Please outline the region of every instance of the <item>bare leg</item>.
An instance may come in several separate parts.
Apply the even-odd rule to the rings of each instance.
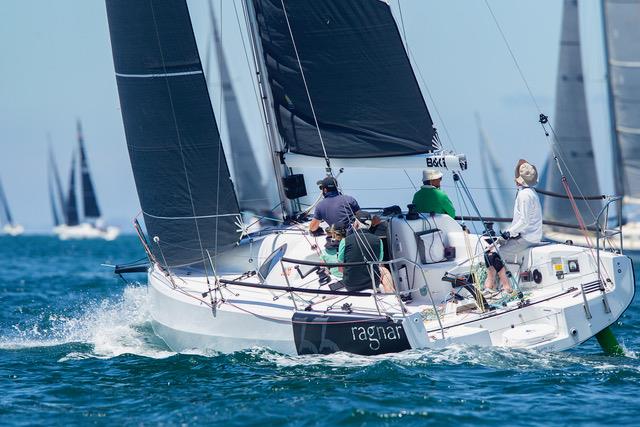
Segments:
[[[495,288],[495,284],[496,272],[495,268],[491,266],[492,267],[488,267],[487,272],[487,276],[484,283],[484,289],[494,290]]]
[[[503,292],[511,293],[513,290],[510,283],[509,279],[506,274],[507,270],[505,266],[498,272],[498,276],[502,287]]]
[[[380,266],[380,270],[381,282],[383,289],[385,293],[392,293],[395,291],[395,287],[393,282],[393,278],[390,272],[386,267]]]

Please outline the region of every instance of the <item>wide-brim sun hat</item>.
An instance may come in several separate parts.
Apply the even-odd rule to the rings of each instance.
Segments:
[[[538,172],[536,167],[530,163],[523,159],[520,159],[516,167],[516,181],[519,185],[523,186],[530,187],[534,186],[538,184]]]
[[[423,181],[429,181],[439,179],[443,177],[443,173],[441,171],[437,170],[429,169],[425,169],[427,170],[423,170]]]

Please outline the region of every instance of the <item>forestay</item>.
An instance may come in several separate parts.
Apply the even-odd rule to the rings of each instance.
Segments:
[[[217,252],[236,243],[239,237],[235,223],[239,209],[209,98],[186,3],[178,0],[160,0],[141,2],[122,0],[106,0],[115,69],[127,142],[137,188],[147,230],[150,236],[159,238],[159,243],[152,246],[157,258],[171,267],[186,265],[203,266],[208,251],[214,259]]]
[[[612,115],[614,130],[614,172],[616,175],[617,193],[636,199],[640,198],[640,36],[640,2],[625,0],[604,0],[605,35],[608,55],[608,69],[610,89],[613,105]]]
[[[554,148],[562,159],[561,165],[573,193],[577,196],[581,193],[585,195],[596,195],[600,193],[597,177],[594,154],[590,132],[581,59],[581,44],[579,32],[578,3],[574,0],[564,0],[558,71],[556,90],[555,124],[556,144]],[[546,200],[544,206],[544,217],[548,220],[576,224],[576,216],[568,199],[552,197]],[[546,190],[557,193],[565,193],[560,174],[554,159],[551,155],[548,160],[546,186]],[[578,208],[587,223],[592,223],[599,212],[601,203],[597,201],[575,200]]]
[[[294,153],[324,158],[323,144],[329,158],[351,158],[384,157],[425,153],[432,150],[433,123],[417,82],[389,5],[381,0],[247,0],[252,2],[252,10],[260,41],[279,132],[287,149]]]

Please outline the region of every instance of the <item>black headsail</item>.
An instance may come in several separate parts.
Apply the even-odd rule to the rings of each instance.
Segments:
[[[320,134],[328,157],[348,158],[383,157],[424,153],[432,150],[433,124],[387,1],[378,0],[246,0],[252,3],[253,14],[250,18],[255,20],[266,66],[279,131],[290,152],[319,157],[324,157]]]
[[[99,218],[101,215],[97,202],[94,186],[90,174],[84,143],[81,123],[78,119],[77,124],[77,136],[79,148],[80,161],[81,179],[82,192],[84,212],[84,217],[91,219]]]
[[[65,210],[66,225],[74,226],[79,224],[79,216],[77,204],[76,189],[76,156],[74,150],[72,157],[70,172],[69,182],[68,193],[65,203]]]
[[[212,256],[237,242],[239,236],[235,222],[239,213],[239,209],[210,101],[186,3],[184,0],[150,0],[146,1],[108,0],[106,2],[116,76],[126,137],[135,180],[147,230],[151,237],[159,236],[162,254],[155,243],[152,247],[160,261],[166,260],[167,266],[203,265],[207,249]]]
[[[264,184],[252,145],[239,106],[232,80],[223,49],[221,37],[213,10],[212,1],[208,0],[209,16],[212,27],[214,50],[217,54],[217,61],[224,105],[224,114],[223,118],[226,125],[229,142],[229,147],[234,173],[234,181],[239,203],[242,209],[256,213],[265,212],[272,208],[268,194],[268,190]],[[210,73],[206,77],[211,78]]]

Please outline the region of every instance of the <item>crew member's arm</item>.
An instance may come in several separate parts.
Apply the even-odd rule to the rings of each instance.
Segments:
[[[528,213],[528,204],[526,199],[523,195],[519,193],[515,200],[516,207],[514,211],[514,216],[511,224],[506,230],[512,237],[518,234],[528,225],[526,220]]]
[[[314,232],[319,229],[320,225],[324,218],[323,211],[321,204],[318,204],[315,209],[313,218],[310,223],[309,226],[309,230],[310,232]]]
[[[455,209],[449,197],[444,193],[443,192],[444,196],[442,203],[442,208],[443,212],[449,215],[450,217],[455,219]]]

